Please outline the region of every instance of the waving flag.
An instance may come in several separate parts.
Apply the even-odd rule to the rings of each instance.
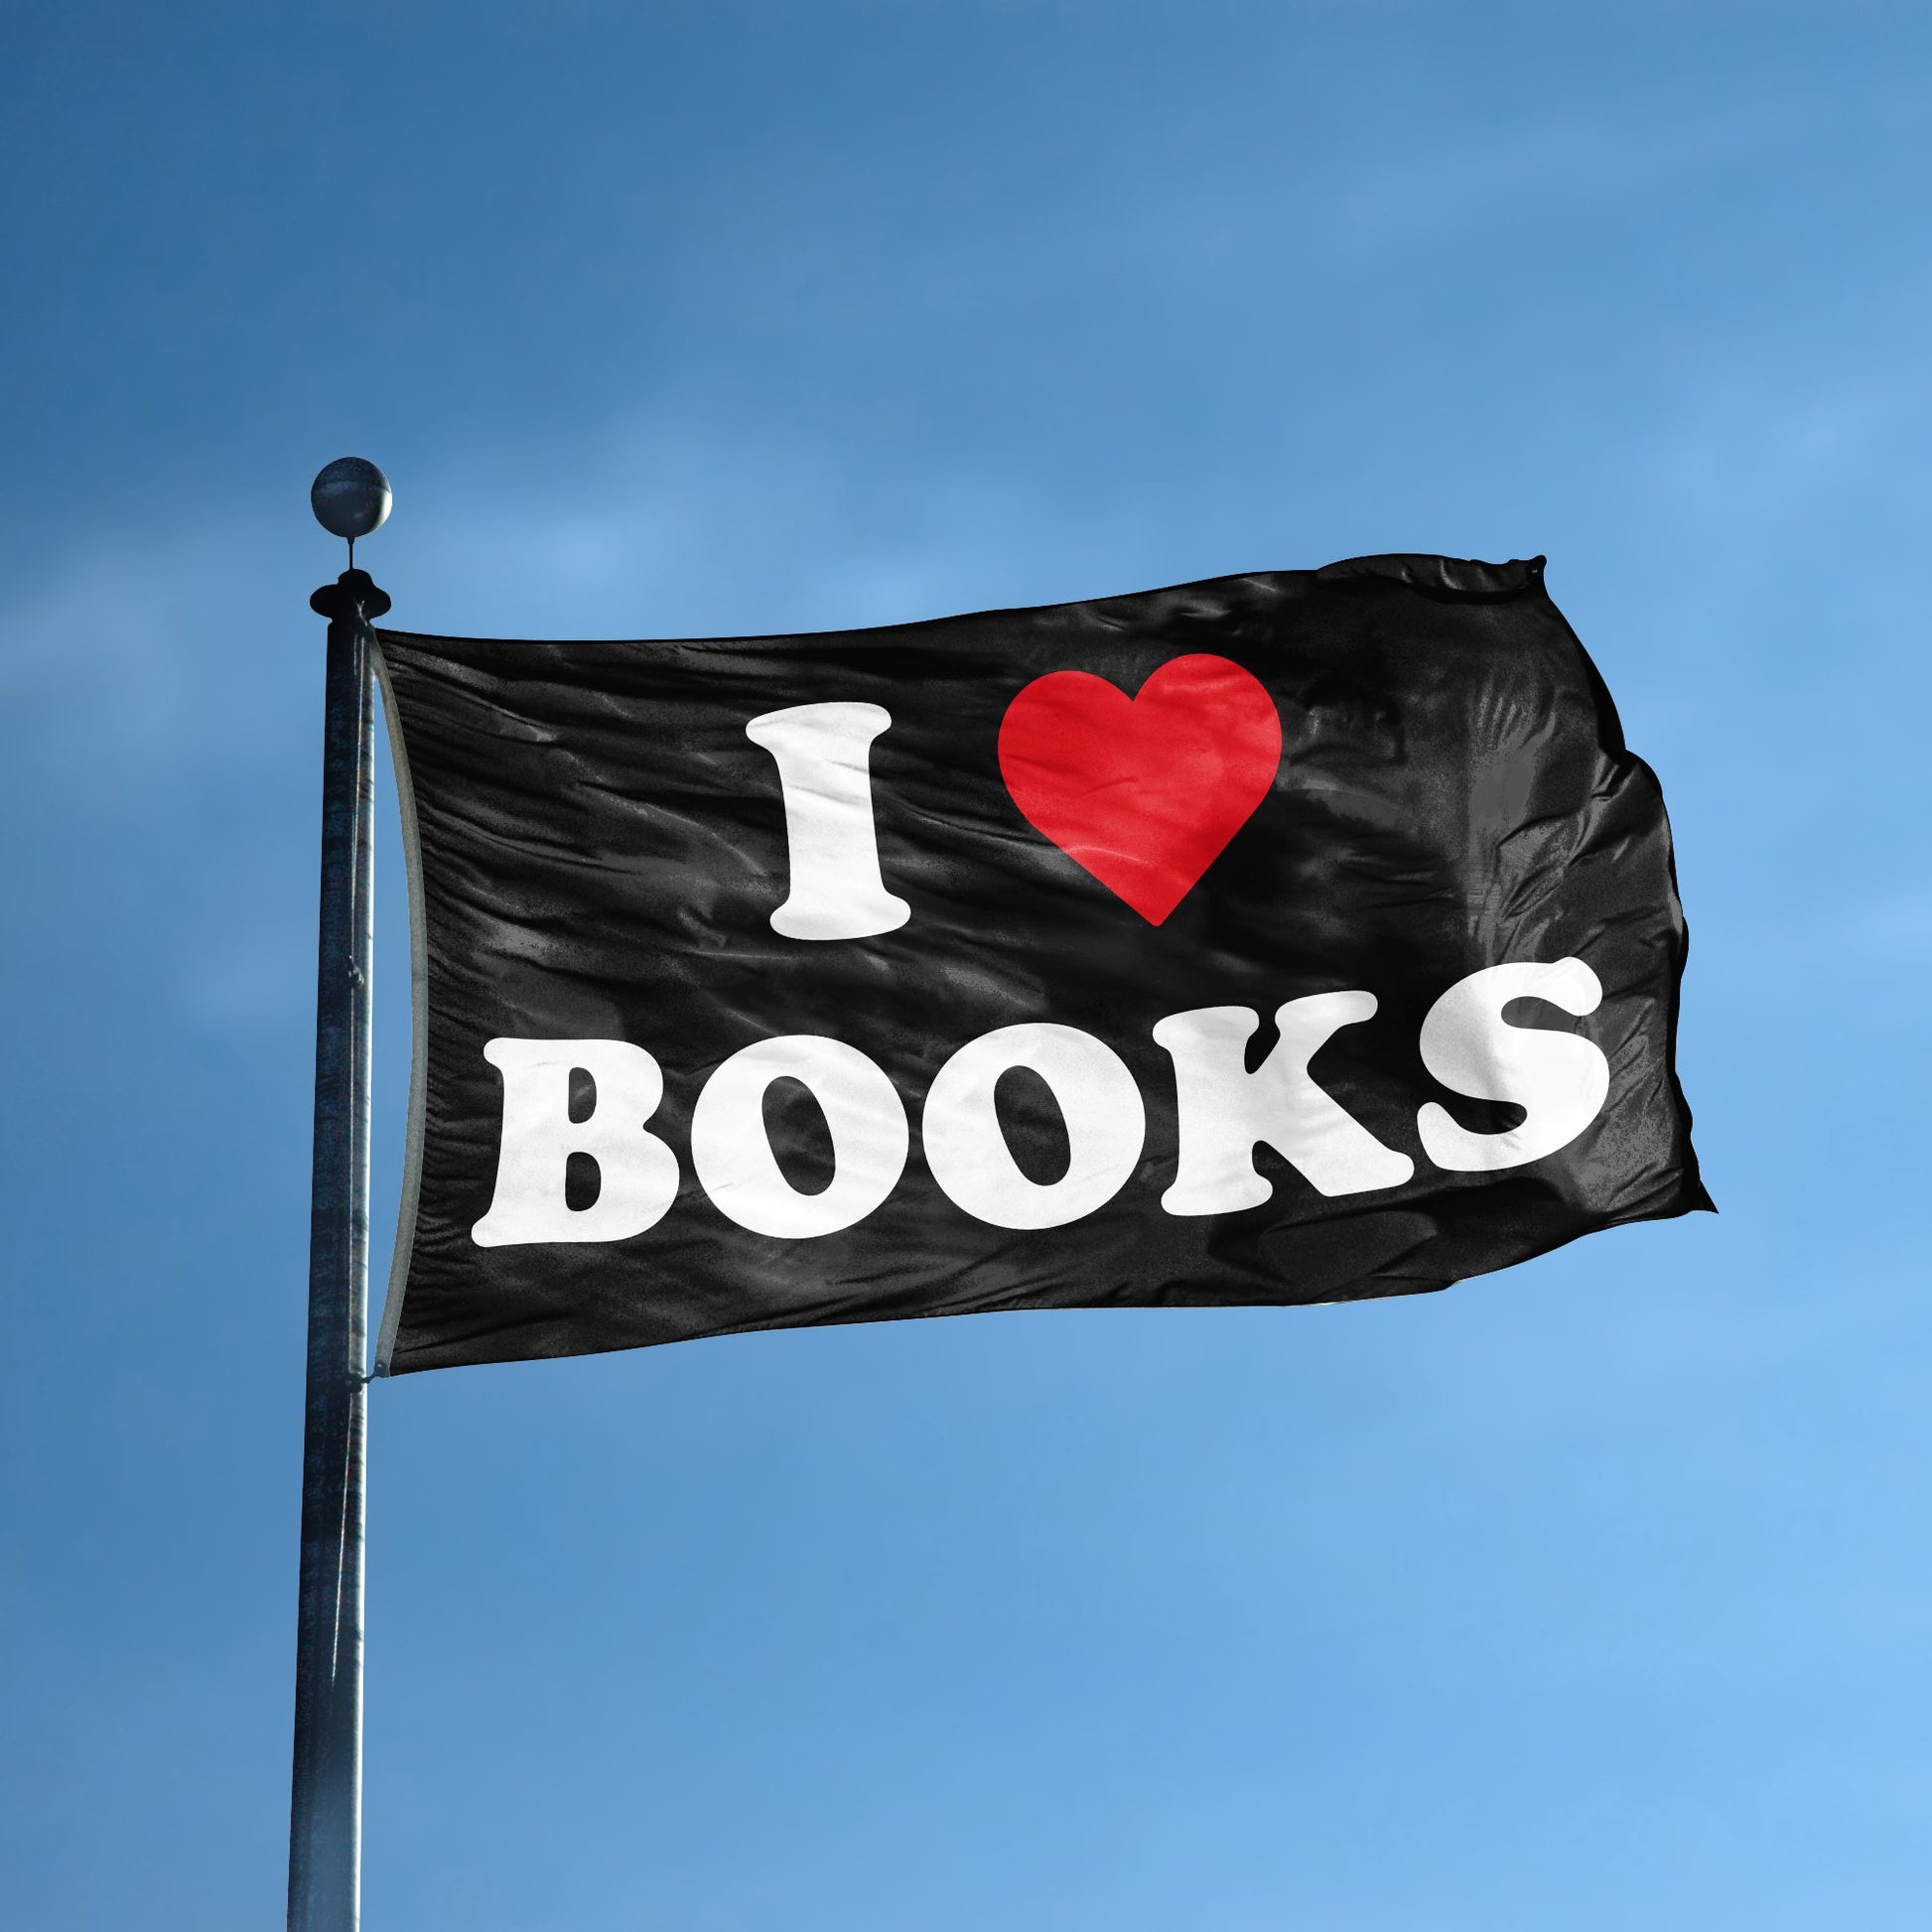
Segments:
[[[1608,692],[1543,587],[1542,567],[1397,555],[1068,605],[839,633],[666,642],[516,642],[378,633],[412,868],[418,1018],[409,1173],[379,1357],[385,1371],[595,1351],[767,1327],[1019,1309],[1324,1302],[1437,1289],[1609,1225],[1706,1207],[1672,1056],[1685,938],[1660,788],[1623,742]]]

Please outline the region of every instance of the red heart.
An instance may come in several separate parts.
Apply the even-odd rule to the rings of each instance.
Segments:
[[[1005,713],[998,744],[1001,771],[1015,803],[1033,826],[1157,927],[1195,884],[1267,794],[1281,763],[1280,716],[1265,686],[1243,667],[1214,654],[1189,654],[1172,660],[1151,674],[1134,698],[1104,679],[1079,670],[1048,673],[1021,689]]]

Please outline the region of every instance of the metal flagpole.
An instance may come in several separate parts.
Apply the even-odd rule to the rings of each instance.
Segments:
[[[318,476],[311,497],[319,521],[350,544],[350,569],[312,596],[312,608],[328,618],[309,1314],[288,1916],[289,1932],[357,1932],[359,1907],[370,1079],[373,812],[373,702],[370,623],[389,609],[389,600],[353,562],[353,542],[387,517],[391,491],[380,471],[358,459],[343,459]]]

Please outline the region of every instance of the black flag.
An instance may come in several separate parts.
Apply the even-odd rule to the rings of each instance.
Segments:
[[[1018,1309],[1325,1302],[1436,1289],[1609,1225],[1706,1207],[1672,1056],[1686,940],[1659,785],[1624,745],[1608,692],[1543,587],[1542,567],[1396,555],[1069,605],[848,632],[674,642],[503,642],[379,633],[414,888],[418,1053],[402,1222],[380,1352],[386,1371],[613,1349],[765,1327]]]

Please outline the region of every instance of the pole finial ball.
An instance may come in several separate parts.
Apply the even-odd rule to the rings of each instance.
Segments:
[[[392,504],[392,491],[385,474],[373,464],[361,458],[345,457],[328,464],[315,478],[311,491],[312,508],[319,523],[332,534],[351,541],[372,532],[388,518]]]

